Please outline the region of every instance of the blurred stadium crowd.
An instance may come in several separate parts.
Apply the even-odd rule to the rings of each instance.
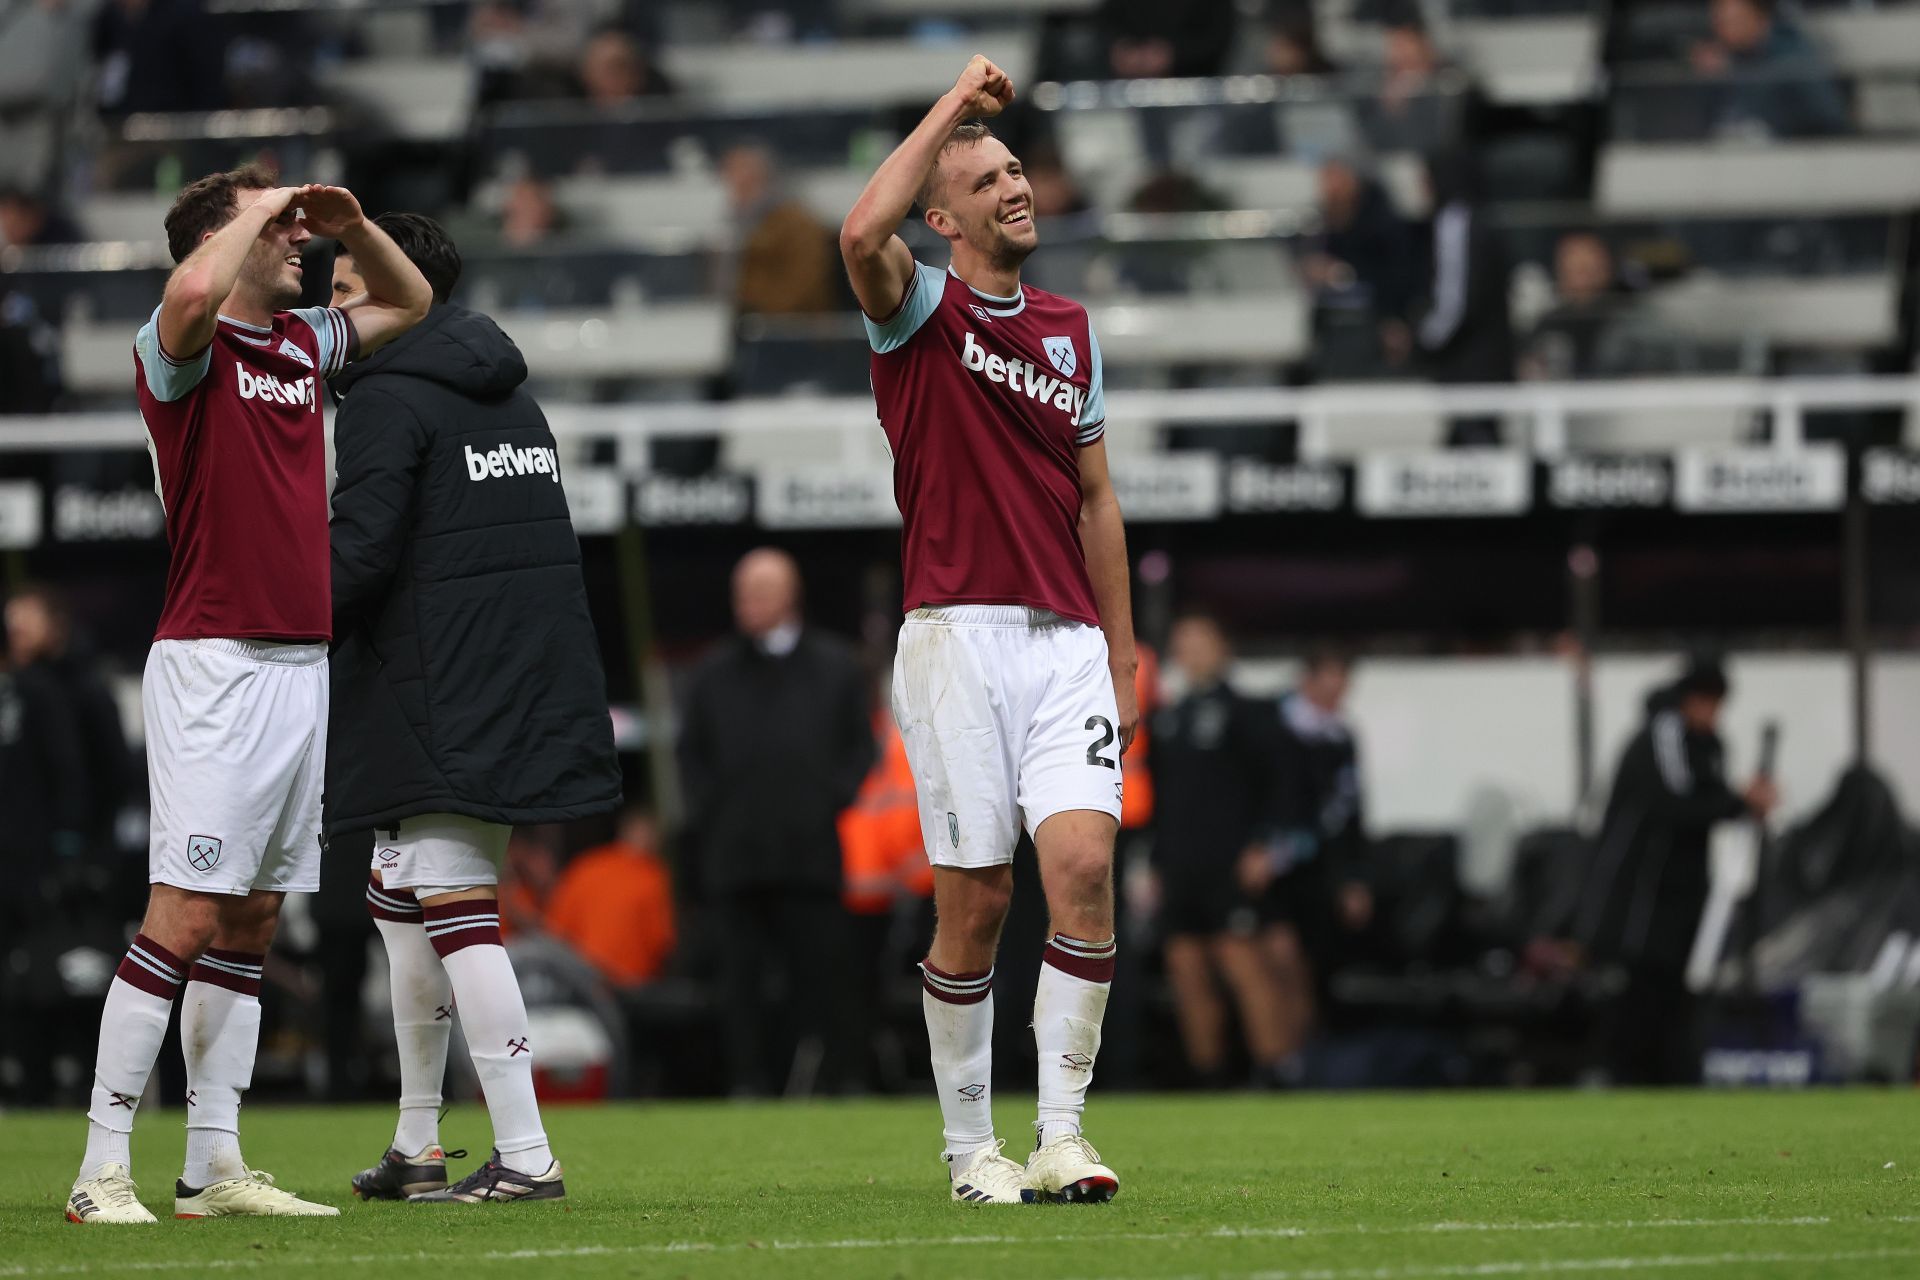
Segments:
[[[1026,164],[1044,240],[1026,279],[1089,302],[1114,390],[1911,372],[1920,348],[1920,3],[1773,4],[1773,0],[1045,0],[611,0],[366,4],[311,0],[0,0],[0,415],[125,410],[132,400],[128,345],[166,279],[160,218],[183,180],[258,158],[296,180],[348,182],[367,206],[440,216],[467,259],[460,301],[495,315],[523,349],[548,408],[867,393],[865,342],[832,239],[872,168],[976,47],[1011,70],[1022,99],[997,126]],[[1307,651],[1313,634],[1388,635],[1396,652],[1552,654],[1586,696],[1594,598],[1568,588],[1563,530],[1420,537],[1398,570],[1352,576],[1263,565],[1247,523],[1208,542],[1174,531],[1142,556],[1145,735],[1128,757],[1122,942],[1102,1084],[1423,1084],[1697,1079],[1711,1014],[1728,1076],[1911,1074],[1911,1042],[1846,1060],[1810,1058],[1765,998],[1694,1009],[1683,977],[1707,900],[1705,832],[1767,816],[1775,796],[1724,776],[1713,706],[1685,723],[1687,757],[1650,738],[1656,719],[1716,686],[1714,664],[1633,666],[1602,746],[1652,773],[1581,758],[1579,789],[1502,826],[1510,871],[1470,886],[1471,823],[1408,819],[1410,789],[1453,787],[1476,751],[1515,767],[1564,750],[1499,740],[1475,698],[1575,702],[1568,684],[1420,685],[1416,759],[1389,755],[1388,820],[1374,821],[1365,724],[1347,702],[1372,661],[1314,646],[1304,661],[1232,663],[1232,632],[1261,657]],[[888,543],[831,530],[801,537],[807,608],[792,566],[724,595],[745,532],[655,541],[651,622],[626,544],[587,555],[636,803],[613,824],[516,833],[501,907],[542,1036],[549,1093],[810,1093],[915,1087],[926,1066],[915,979],[931,892],[903,751],[878,695],[892,596]],[[8,660],[0,663],[0,869],[7,877],[0,1097],[74,1098],[98,1000],[144,892],[144,789],[128,687],[163,557],[89,544],[6,567]],[[1746,913],[1713,926],[1737,994],[1880,961],[1880,942],[1919,917],[1909,831],[1884,783],[1861,769],[1775,842]],[[344,850],[271,959],[260,1088],[347,1098],[391,1089],[362,897],[366,849]],[[1677,633],[1736,625],[1775,649],[1833,645],[1831,531],[1707,534],[1661,522],[1636,533],[1644,586],[1603,600],[1670,652]],[[765,434],[648,441],[644,470],[696,478],[800,449]],[[1166,445],[1290,464],[1304,453],[1292,425],[1225,428],[1171,421]],[[1021,883],[998,984],[1015,1009],[1030,991],[1043,937],[1036,884]],[[51,525],[152,540],[155,514],[98,503],[55,510]],[[144,458],[73,456],[29,475],[138,490]],[[1586,422],[1583,448],[1665,448],[1667,424],[1620,413]],[[1617,825],[1647,814],[1691,851],[1681,884]],[[759,677],[789,683],[807,712],[772,722],[742,712],[739,691]],[[1501,442],[1498,416],[1444,422],[1448,444]],[[719,758],[760,761],[759,787],[715,779]],[[1002,1061],[1033,1052],[1021,1019],[1003,1018]],[[1373,553],[1407,534],[1340,526]],[[632,653],[672,661],[669,699]],[[1736,414],[1725,439],[1767,438],[1769,424]],[[1786,674],[1788,711],[1828,708]],[[1365,451],[1364,432],[1331,441],[1335,457]],[[1516,570],[1521,542],[1548,568]]]

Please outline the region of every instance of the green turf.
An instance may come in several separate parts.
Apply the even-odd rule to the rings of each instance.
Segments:
[[[134,1150],[147,1202],[164,1220],[144,1229],[76,1229],[60,1216],[83,1131],[78,1115],[0,1115],[0,1276],[284,1274],[342,1280],[391,1275],[450,1280],[500,1276],[879,1277],[1207,1277],[1324,1278],[1647,1274],[1726,1277],[1903,1277],[1920,1275],[1918,1100],[1908,1090],[1782,1094],[1514,1094],[1095,1099],[1090,1133],[1123,1177],[1123,1194],[1110,1206],[973,1207],[948,1202],[930,1100],[808,1105],[647,1105],[552,1108],[547,1119],[573,1194],[565,1204],[447,1207],[353,1203],[346,1178],[380,1153],[391,1121],[384,1109],[248,1108],[245,1121],[248,1156],[299,1192],[346,1207],[339,1219],[178,1221],[165,1216],[183,1142],[178,1112],[146,1114]],[[485,1115],[461,1106],[442,1128],[449,1144],[486,1145]],[[1027,1118],[1009,1103],[999,1107],[1002,1130],[1020,1148]]]

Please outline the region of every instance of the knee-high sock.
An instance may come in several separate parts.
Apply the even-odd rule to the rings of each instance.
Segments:
[[[383,942],[389,963],[391,999],[400,1073],[399,1114],[392,1146],[409,1157],[439,1144],[438,1125],[454,1005],[451,982],[424,928],[422,911],[412,890],[387,888],[370,880],[367,892],[368,907]]]
[[[186,979],[187,966],[170,952],[142,934],[133,940],[111,983],[102,1013],[89,1112],[89,1137],[78,1180],[90,1179],[107,1163],[130,1165],[130,1139],[134,1118],[166,1034],[171,1007]]]
[[[246,1174],[237,1134],[242,1094],[250,1087],[257,1051],[261,1015],[259,995],[265,955],[210,947],[192,967],[184,992],[181,1019],[181,1039],[188,1080],[186,1158],[181,1180],[194,1189]]]
[[[945,1151],[951,1162],[994,1142],[991,1090],[993,1017],[992,970],[968,974],[949,974],[923,961],[923,1009],[929,1035],[930,1057],[943,1119]]]
[[[423,906],[425,930],[449,977],[472,1060],[482,1085],[494,1132],[494,1144],[506,1166],[530,1174],[544,1173],[554,1159],[542,1125],[534,1090],[528,1018],[518,983],[502,943],[496,902],[468,901]]]
[[[1056,933],[1045,950],[1035,998],[1034,1025],[1038,1062],[1038,1128],[1040,1145],[1080,1131],[1086,1095],[1101,1041],[1101,1028],[1115,966],[1116,946],[1113,937],[1095,943]]]

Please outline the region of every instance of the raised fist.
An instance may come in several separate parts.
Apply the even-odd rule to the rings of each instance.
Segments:
[[[967,117],[990,118],[1001,113],[1015,96],[1014,87],[1008,75],[983,55],[974,55],[957,81],[952,92],[962,105]]]

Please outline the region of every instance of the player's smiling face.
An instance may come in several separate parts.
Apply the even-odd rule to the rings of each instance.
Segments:
[[[270,310],[281,310],[296,304],[300,298],[302,277],[301,254],[313,235],[290,209],[267,227],[251,247],[241,273],[242,283]],[[236,192],[236,209],[245,208],[263,193],[257,191],[243,190]]]
[[[970,250],[995,263],[1017,265],[1037,247],[1038,237],[1034,221],[1032,191],[1020,162],[999,138],[988,137],[971,146],[956,147],[943,156],[944,199],[928,212],[928,223],[946,239],[962,241]]]

